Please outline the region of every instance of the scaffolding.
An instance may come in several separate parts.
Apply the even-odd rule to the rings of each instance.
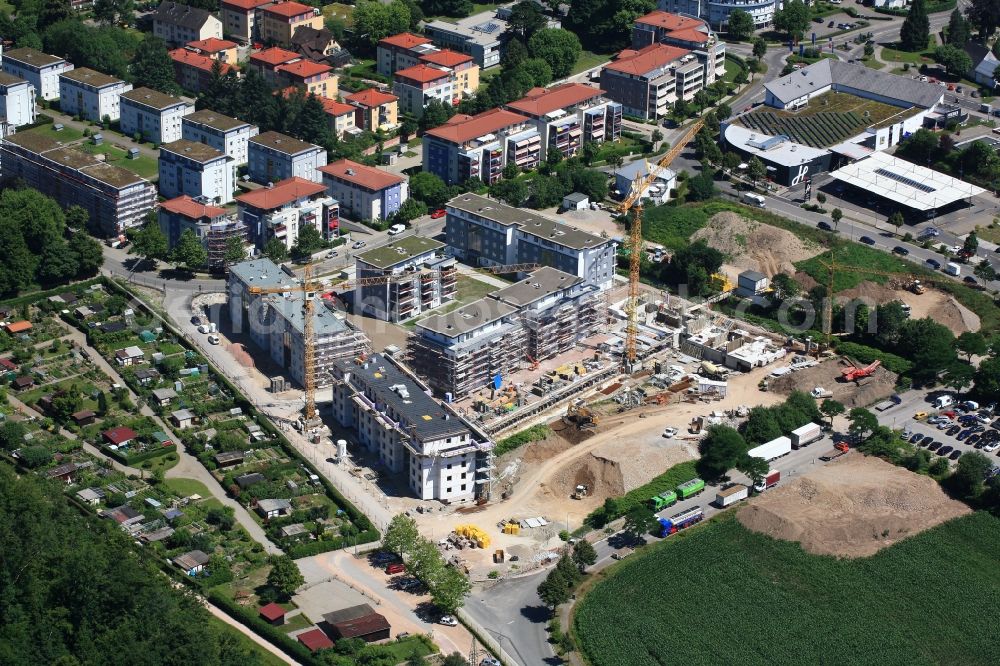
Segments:
[[[244,249],[248,243],[248,229],[242,222],[232,219],[223,221],[212,223],[205,237],[208,257],[208,268],[213,271],[225,268],[226,264],[225,255],[230,238],[239,238]]]

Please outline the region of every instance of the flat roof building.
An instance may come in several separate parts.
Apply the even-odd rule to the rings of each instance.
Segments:
[[[248,154],[249,160],[248,174],[251,180],[260,184],[273,183],[295,177],[319,183],[323,180],[319,168],[327,164],[327,152],[319,146],[273,131],[269,131],[250,138]]]
[[[235,188],[236,168],[234,159],[210,146],[202,143],[181,139],[161,146],[159,157],[159,191],[164,197],[173,198],[183,195],[198,198],[208,203],[221,205],[232,201]]]
[[[200,110],[182,117],[182,139],[201,142],[233,158],[237,166],[247,164],[249,159],[248,154],[249,139],[259,134],[259,128],[255,125],[208,110]]]
[[[322,180],[329,194],[340,202],[342,214],[363,221],[386,219],[400,208],[409,196],[407,181],[402,177],[377,168],[364,165],[345,159],[320,167]]]
[[[59,77],[60,101],[60,111],[71,116],[78,116],[94,122],[102,122],[105,117],[113,121],[120,119],[120,98],[122,94],[133,89],[132,84],[88,68],[77,68],[63,72]]]
[[[30,82],[5,72],[0,72],[0,115],[10,127],[15,128],[25,125],[34,123],[36,118],[36,89]]]
[[[359,285],[354,288],[354,313],[394,322],[403,321],[454,300],[457,287],[457,262],[440,251],[445,247],[444,243],[414,235],[396,239],[387,245],[355,255],[355,273],[358,278],[393,276],[393,280],[385,284]]]
[[[500,64],[502,45],[505,40],[504,35],[509,27],[508,22],[498,17],[497,10],[490,10],[451,22],[441,19],[430,21],[424,25],[424,33],[437,44],[471,56],[482,70]]]
[[[194,104],[149,88],[142,87],[122,94],[120,104],[121,115],[120,128],[122,133],[129,136],[138,134],[145,140],[161,144],[182,139],[182,118],[194,111]]]
[[[2,69],[6,73],[27,81],[34,87],[36,95],[42,99],[50,101],[58,98],[60,94],[60,86],[59,79],[60,75],[73,69],[74,65],[59,57],[50,55],[32,48],[16,48],[2,53]]]

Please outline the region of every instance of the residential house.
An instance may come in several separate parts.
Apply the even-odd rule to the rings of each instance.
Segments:
[[[35,95],[45,100],[50,101],[58,98],[60,94],[60,87],[59,76],[65,72],[73,69],[74,65],[59,57],[46,54],[35,49],[29,48],[17,48],[2,53],[2,70],[10,75],[29,82],[33,86]]]
[[[34,378],[30,376],[24,376],[16,378],[14,381],[13,379],[12,385],[16,391],[21,391],[26,390],[32,388],[35,383]]]
[[[344,159],[319,168],[323,175],[323,182],[329,194],[339,202],[341,213],[363,221],[386,219],[399,208],[408,197],[408,183],[403,177],[375,168]]]
[[[203,571],[210,560],[209,556],[201,550],[192,550],[177,556],[172,559],[173,564],[176,566],[188,576],[195,576]]]
[[[452,75],[456,94],[456,98],[475,94],[479,86],[480,78],[480,66],[474,62],[472,56],[447,49],[442,49],[420,55],[419,61],[430,66],[439,68],[449,71]]]
[[[558,150],[567,158],[575,156],[584,142],[600,143],[618,140],[621,134],[622,106],[605,98],[602,90],[578,83],[566,83],[549,88],[533,88],[522,98],[506,105],[507,109],[530,119],[539,135],[540,159],[544,161],[552,148]]]
[[[152,13],[153,31],[154,35],[164,40],[168,45],[176,47],[195,41],[205,40],[213,37],[219,39],[223,37],[222,24],[220,20],[204,9],[166,0]]]
[[[25,125],[34,123],[36,118],[36,89],[32,84],[25,80],[5,72],[0,72],[0,114],[11,128],[15,128]]]
[[[193,426],[193,422],[195,418],[195,414],[187,409],[175,410],[170,415],[170,421],[179,429],[185,429]]]
[[[194,112],[194,105],[172,96],[147,88],[138,88],[121,95],[121,111],[120,128],[123,134],[130,136],[138,134],[145,140],[160,144],[176,141],[182,138],[182,130],[181,125],[183,117]]]
[[[386,37],[380,40],[377,45],[377,58],[376,63],[378,73],[386,77],[392,77],[397,71],[414,66],[418,63],[420,55],[437,50],[430,38],[405,32],[395,35]]]
[[[271,519],[284,517],[290,515],[292,511],[291,502],[286,499],[262,499],[257,502],[256,511],[265,521]]]
[[[640,49],[656,42],[689,50],[703,66],[703,86],[708,86],[725,75],[725,43],[718,39],[707,22],[698,18],[657,10],[636,19],[632,35],[632,49]]]
[[[120,119],[120,94],[133,90],[132,84],[87,68],[83,67],[63,72],[59,78],[60,96],[60,111],[71,116],[77,116],[95,122],[102,122],[106,117],[113,121]]]
[[[144,353],[138,346],[129,346],[115,351],[115,360],[118,365],[125,367],[139,364],[145,360]]]
[[[84,488],[76,493],[77,498],[89,505],[94,506],[99,505],[101,500],[106,496],[103,490],[99,488]]]
[[[980,85],[993,89],[996,85],[996,80],[994,76],[996,69],[1000,65],[1000,61],[987,46],[970,40],[963,45],[964,50],[969,56],[972,63],[972,69],[966,76]]]
[[[158,371],[151,369],[141,369],[136,371],[134,376],[139,385],[144,387],[154,385],[159,381],[160,375]]]
[[[223,26],[223,31],[226,36],[232,37],[245,44],[249,43],[259,38],[259,11],[261,7],[270,4],[274,0],[221,0],[221,19]]]
[[[277,47],[273,47],[250,54],[248,65],[263,77],[266,82],[273,87],[279,87],[284,83],[278,70],[280,66],[293,63],[302,59],[301,55],[293,51]]]
[[[5,329],[9,334],[14,335],[21,333],[24,333],[32,329],[32,323],[26,320],[16,320],[18,321],[9,322],[3,325]]]
[[[212,37],[207,39],[190,42],[186,44],[185,48],[199,54],[221,63],[227,64],[235,66],[238,64],[238,43],[231,41]]]
[[[161,230],[167,238],[169,247],[175,247],[182,233],[191,228],[208,251],[208,263],[210,270],[224,269],[226,249],[230,238],[236,237],[247,247],[248,235],[246,226],[229,210],[197,201],[185,194],[174,199],[164,201],[159,207],[159,223]]]
[[[292,38],[298,28],[305,27],[321,30],[324,26],[323,18],[319,10],[311,6],[292,1],[285,1],[263,6],[259,9],[261,39],[268,43],[286,45],[292,45]]]
[[[249,166],[248,173],[252,181],[261,184],[275,183],[279,181],[295,177],[321,183],[322,177],[319,168],[327,164],[327,153],[323,148],[277,132],[271,131],[252,137],[249,141]]]
[[[81,468],[75,463],[70,462],[56,466],[50,469],[46,470],[45,474],[46,478],[53,480],[59,480],[69,485],[75,481],[76,472]]]
[[[358,109],[352,105],[340,102],[330,99],[323,98],[322,100],[325,112],[327,116],[331,132],[338,138],[344,138],[345,133],[354,133],[359,131],[356,124]]]
[[[314,226],[326,240],[339,237],[339,203],[332,197],[328,195],[326,186],[296,177],[275,183],[272,187],[254,190],[237,196],[238,219],[247,228],[249,240],[260,250],[271,238],[278,238],[289,250],[296,242],[301,229],[306,225]]]
[[[441,126],[428,130],[423,136],[423,170],[439,176],[448,184],[462,183],[472,177],[481,178],[485,184],[491,184],[501,179],[504,166],[511,161],[522,169],[532,169],[540,163],[541,138],[531,119],[520,114],[501,109],[492,109],[474,116],[458,114]]]
[[[339,77],[333,74],[333,68],[329,65],[302,58],[292,62],[276,65],[275,70],[281,83],[288,86],[293,86],[307,94],[313,94],[321,98],[336,99],[338,94]]]
[[[205,203],[224,204],[232,202],[236,176],[236,164],[233,158],[206,144],[183,139],[161,145],[159,157],[159,188],[161,195],[169,199],[185,195],[196,198]]]
[[[298,52],[304,57],[315,62],[329,64],[335,67],[343,67],[349,64],[351,60],[351,54],[338,43],[333,33],[325,27],[319,29],[307,26],[299,26],[293,34],[290,47]]]
[[[217,62],[220,74],[224,75],[238,71],[235,66],[212,58],[189,48],[179,48],[171,50],[168,54],[172,61],[174,67],[175,79],[182,88],[193,93],[198,93],[210,86],[215,76],[215,70]]]
[[[343,100],[358,109],[357,117],[355,122],[356,126],[363,130],[374,131],[378,129],[390,130],[398,126],[398,97],[373,88],[369,88],[348,96]]]
[[[129,427],[120,426],[102,432],[102,438],[110,445],[118,447],[127,446],[138,437],[137,433]]]
[[[679,99],[691,101],[696,93],[704,88],[705,67],[688,49],[655,43],[637,50],[627,49],[620,52],[615,60],[603,67],[601,74],[600,85],[607,97],[623,105],[625,114],[649,120],[664,117]]]
[[[451,72],[421,63],[412,67],[397,71],[393,77],[393,92],[399,98],[401,110],[418,118],[422,115],[424,107],[433,99],[449,105],[456,103],[455,91]]]
[[[208,110],[200,110],[182,117],[182,138],[191,141],[201,142],[233,158],[235,165],[240,166],[248,163],[248,147],[250,138],[259,135],[259,128],[255,125]]]
[[[442,251],[444,243],[419,236],[408,236],[393,240],[387,245],[355,255],[355,275],[360,279],[372,277],[393,276],[393,281],[383,284],[359,285],[354,288],[354,313],[397,323],[454,300],[457,286],[456,262]]]
[[[657,205],[663,204],[670,200],[672,193],[676,187],[676,175],[673,170],[650,163],[645,157],[631,162],[615,170],[615,189],[618,196],[623,199],[628,198],[634,191],[636,179],[645,180],[651,170],[655,173],[654,178],[649,184],[643,196],[643,200],[648,200]]]
[[[176,391],[171,388],[159,388],[153,390],[152,393],[153,400],[157,406],[162,407],[169,405],[172,400],[176,399],[177,395]]]

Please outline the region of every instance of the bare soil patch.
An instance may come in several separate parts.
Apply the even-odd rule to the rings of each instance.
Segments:
[[[833,393],[832,398],[842,403],[849,409],[855,407],[863,407],[883,400],[894,393],[897,375],[881,367],[876,370],[872,377],[864,379],[859,382],[845,382],[840,379],[843,370],[851,366],[845,359],[838,358],[825,361],[816,366],[797,371],[771,381],[770,390],[788,395],[794,390],[809,392],[817,387],[821,387]]]
[[[705,240],[709,245],[728,255],[728,263],[742,270],[757,270],[769,276],[782,272],[791,274],[795,272],[794,263],[808,259],[821,253],[822,249],[797,237],[791,232],[745,218],[729,211],[718,213],[711,218],[706,226],[692,235],[692,240]]]
[[[853,452],[838,460],[818,468],[791,482],[754,499],[737,513],[737,518],[746,528],[780,539],[799,542],[808,553],[840,557],[866,557],[903,539],[970,512],[967,506],[946,496],[935,481],[878,459]]]

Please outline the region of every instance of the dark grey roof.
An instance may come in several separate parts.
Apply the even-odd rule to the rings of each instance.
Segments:
[[[18,77],[5,72],[0,71],[0,87],[6,87],[10,86],[27,84],[27,81]]]
[[[287,155],[296,155],[310,150],[319,149],[316,145],[306,142],[278,132],[269,131],[251,138],[249,142],[251,146],[256,145],[268,148]]]
[[[370,615],[377,613],[369,604],[361,604],[349,607],[340,610],[331,612],[323,615],[323,619],[329,624],[332,625]]]
[[[199,30],[208,20],[211,14],[206,10],[174,2],[167,1],[162,3],[152,15],[153,20],[182,27],[193,30]]]
[[[964,50],[969,56],[973,64],[973,70],[983,60],[990,51],[990,49],[982,44],[968,40],[963,46]]]
[[[517,307],[522,307],[545,297],[583,282],[581,278],[550,267],[543,267],[531,273],[529,277],[490,294],[490,297]]]
[[[234,478],[234,480],[240,488],[246,488],[258,483],[262,482],[266,479],[262,474],[254,472],[255,473],[248,473]]]
[[[160,111],[179,105],[187,105],[187,103],[176,97],[145,87],[140,87],[124,93],[121,95],[121,99],[125,100]]]
[[[243,127],[250,126],[247,122],[205,109],[187,115],[182,118],[182,124],[187,125],[203,125],[209,128],[224,132]]]
[[[752,270],[746,270],[739,274],[739,279],[745,279],[750,280],[756,283],[757,282],[767,279],[766,275],[760,272]]]
[[[446,314],[430,316],[417,322],[417,326],[449,337],[454,337],[474,330],[516,312],[517,308],[492,298],[483,298],[463,306]]]
[[[287,286],[291,290],[294,286],[292,279],[268,258],[260,258],[232,265],[229,270],[231,279],[237,279],[248,286],[267,287]]]
[[[572,202],[577,203],[588,200],[589,198],[586,194],[575,192],[564,197],[564,200],[568,200]]]
[[[944,91],[940,86],[901,76],[831,59],[825,59],[765,84],[765,88],[784,104],[826,87],[832,86],[835,91],[850,93],[857,91],[878,95],[887,102],[900,106],[906,105],[929,108],[941,100]]]

